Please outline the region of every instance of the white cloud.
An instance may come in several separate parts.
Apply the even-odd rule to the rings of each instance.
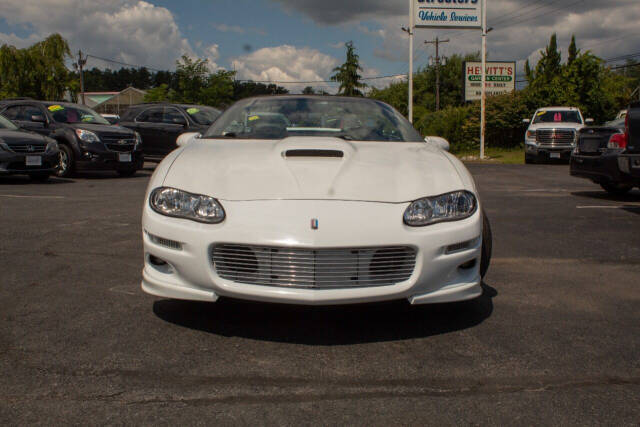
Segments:
[[[300,48],[288,45],[264,48],[232,60],[232,66],[238,73],[238,78],[257,81],[275,81],[279,82],[300,81],[320,81],[329,80],[332,71],[340,62],[334,57],[324,54],[317,50],[306,47]],[[315,83],[303,84],[281,84],[292,92],[297,92],[308,86],[328,90],[335,85],[329,84]]]
[[[145,65],[155,68],[173,68],[176,60],[183,54],[194,54],[191,46],[181,33],[172,13],[168,9],[143,1],[111,0],[107,1],[91,0],[1,0],[0,5],[0,16],[13,25],[22,25],[34,31],[26,40],[30,43],[41,39],[56,31],[68,40],[73,50],[81,49],[90,54],[133,64]],[[115,68],[120,66],[90,59],[89,66],[108,66]],[[7,36],[0,36],[19,45],[21,40]]]
[[[239,34],[243,34],[245,33],[245,29],[239,26],[235,25],[229,25],[222,23],[215,23],[211,26],[218,31],[223,32],[231,32]]]

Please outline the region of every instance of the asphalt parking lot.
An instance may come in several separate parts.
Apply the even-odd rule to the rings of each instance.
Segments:
[[[140,289],[142,261],[140,214],[150,169],[126,180],[98,174],[36,185],[20,177],[0,177],[0,309],[0,424],[124,423],[169,424],[251,423],[286,424],[455,424],[637,424],[640,415],[640,190],[623,197],[611,197],[589,182],[569,177],[567,165],[469,165],[477,180],[494,232],[494,260],[485,281],[485,295],[474,302],[410,308],[405,302],[345,307],[306,307],[262,304],[225,300],[212,304],[163,300],[143,294]]]

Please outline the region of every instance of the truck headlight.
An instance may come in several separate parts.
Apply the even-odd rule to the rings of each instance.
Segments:
[[[457,191],[438,196],[422,198],[411,203],[404,213],[404,224],[414,227],[426,226],[440,222],[461,220],[471,216],[477,211],[477,199],[471,192],[465,191]]]
[[[52,141],[47,144],[45,152],[50,153],[56,152],[59,151],[59,146],[57,142],[56,141]]]
[[[181,218],[209,224],[216,224],[225,220],[225,211],[216,199],[208,196],[194,194],[173,188],[163,187],[154,189],[151,193],[149,202],[152,209],[159,214],[171,217]]]
[[[138,132],[134,132],[135,134],[135,142],[134,151],[136,151],[140,148],[142,144],[142,140],[141,136]]]

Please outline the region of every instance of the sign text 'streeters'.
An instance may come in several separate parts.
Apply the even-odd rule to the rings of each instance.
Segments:
[[[515,91],[516,71],[516,62],[486,62],[486,80],[485,84],[487,96],[502,94]],[[480,62],[464,62],[463,66],[465,101],[473,101],[481,99],[481,79],[482,67]]]
[[[482,0],[414,0],[415,27],[461,28],[481,28],[482,24]]]

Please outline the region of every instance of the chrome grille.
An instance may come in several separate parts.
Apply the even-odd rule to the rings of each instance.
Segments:
[[[255,285],[295,288],[328,289],[388,286],[408,280],[414,272],[416,257],[416,250],[410,247],[399,246],[371,248],[309,249],[222,244],[214,247],[211,256],[215,271],[221,278],[239,283]]]
[[[570,145],[574,142],[575,138],[575,130],[571,129],[540,129],[536,131],[536,141],[541,145]]]
[[[23,144],[8,144],[9,148],[14,152],[19,153],[32,154],[45,152],[46,146],[42,144],[37,145]]]
[[[101,139],[104,143],[107,149],[112,151],[121,152],[129,152],[133,151],[136,141],[133,137],[125,135],[101,135]]]

